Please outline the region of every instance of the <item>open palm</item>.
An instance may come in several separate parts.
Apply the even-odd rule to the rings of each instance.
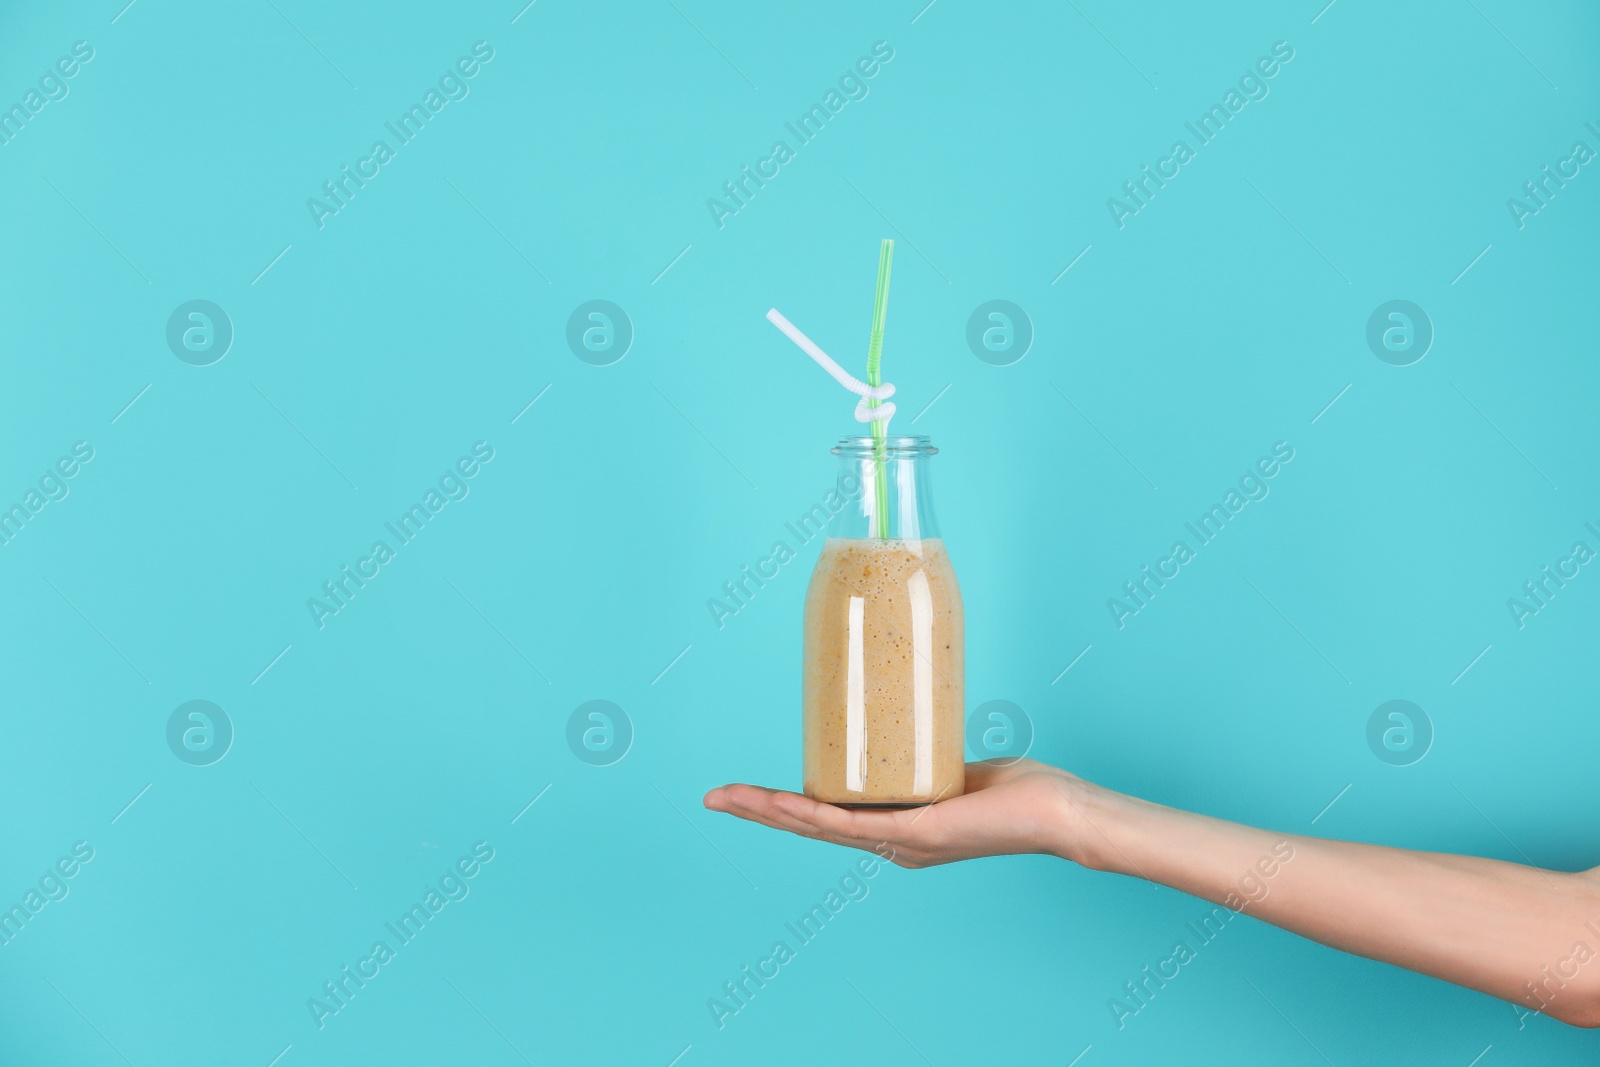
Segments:
[[[728,785],[709,791],[703,801],[707,808],[803,836],[875,852],[903,867],[917,868],[983,856],[1055,852],[1064,828],[1075,824],[1078,816],[1069,796],[1069,786],[1078,780],[1068,773],[1030,759],[986,761],[966,764],[966,792],[961,796],[923,807],[892,811],[847,809],[813,800],[799,794],[743,784]]]

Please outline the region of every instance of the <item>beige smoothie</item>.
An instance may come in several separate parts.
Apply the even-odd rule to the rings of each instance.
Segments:
[[[892,540],[830,538],[826,541],[809,586],[805,608],[805,646],[803,684],[804,792],[813,799],[850,806],[909,806],[962,795],[964,787],[964,613],[956,576],[940,539]]]

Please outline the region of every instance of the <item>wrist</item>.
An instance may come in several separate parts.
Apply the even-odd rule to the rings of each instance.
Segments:
[[[1115,832],[1116,816],[1128,797],[1075,777],[1068,777],[1059,782],[1060,801],[1052,837],[1050,853],[1089,869],[1100,871],[1117,871],[1125,864],[1118,862],[1120,855],[1107,836]]]

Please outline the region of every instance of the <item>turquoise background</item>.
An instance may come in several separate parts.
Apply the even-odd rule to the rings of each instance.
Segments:
[[[95,855],[0,953],[0,1059],[9,1064],[679,1063],[1241,1063],[1593,1063],[1600,1037],[1240,918],[1120,1030],[1107,1003],[1211,909],[1192,897],[1034,856],[911,872],[888,867],[720,1031],[706,1004],[846,874],[858,855],[704,812],[701,793],[728,780],[798,786],[799,625],[812,543],[719,631],[705,605],[827,489],[853,402],[762,319],[774,304],[853,369],[864,360],[878,239],[898,240],[884,367],[901,392],[896,427],[934,437],[942,524],[967,597],[969,706],[1010,699],[1032,717],[1036,756],[1137,796],[1286,831],[1578,868],[1597,864],[1597,576],[1581,573],[1520,630],[1505,603],[1600,521],[1593,300],[1600,175],[1589,165],[1519,230],[1506,202],[1581,139],[1600,150],[1600,12],[1579,3],[1111,5],[633,3],[314,5],[307,1],[6,4],[0,18],[0,105],[10,107],[78,40],[95,55],[0,152],[4,389],[0,391],[0,503],[10,507],[78,440],[95,455],[0,553],[3,622],[0,904],[10,908],[79,840]],[[306,1004],[480,840],[495,850],[469,889],[319,1030]],[[1281,440],[1295,459],[1120,631],[1105,603]],[[305,605],[480,440],[495,458],[321,630]],[[305,206],[479,40],[494,59],[322,229]],[[1281,40],[1294,59],[1121,230],[1106,205]],[[881,40],[894,58],[720,230],[706,205]],[[1367,718],[1391,698],[1424,708],[1436,735],[1424,760],[1392,767],[1367,748]],[[236,733],[225,759],[192,767],[167,748],[168,716],[194,698],[222,706]],[[1367,318],[1393,298],[1425,308],[1436,336],[1421,362],[1393,367],[1367,346]],[[625,308],[636,336],[622,361],[594,367],[567,347],[568,316],[594,298]],[[190,366],[166,346],[168,316],[195,298],[221,305],[236,334],[219,363]],[[993,367],[967,347],[967,318],[994,298],[1023,307],[1036,335],[1023,360]],[[592,767],[567,747],[567,718],[586,700],[615,701],[635,730],[623,760]]]

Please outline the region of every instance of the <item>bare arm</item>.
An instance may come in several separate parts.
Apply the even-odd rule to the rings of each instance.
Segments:
[[[968,765],[968,795],[922,809],[894,812],[848,811],[792,794],[739,785],[714,790],[706,796],[707,807],[808,836],[878,852],[903,866],[919,867],[987,854],[1050,853],[1092,869],[1145,878],[1248,914],[1338,949],[1398,965],[1521,1004],[1577,1026],[1600,1027],[1600,868],[1574,875],[1498,861],[1280,834],[1172,809],[1116,793],[1032,760],[1010,766]]]

